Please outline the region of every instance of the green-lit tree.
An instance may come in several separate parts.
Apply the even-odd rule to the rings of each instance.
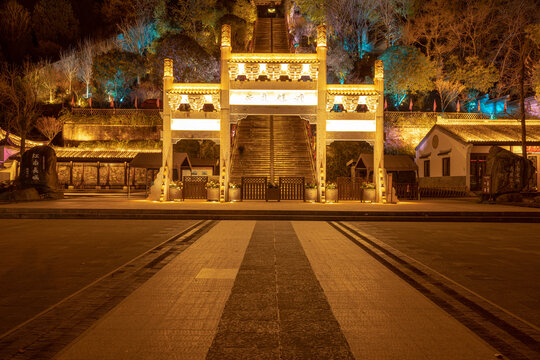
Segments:
[[[384,90],[385,94],[392,96],[395,100],[394,104],[398,106],[403,102],[407,95],[412,95],[421,92],[427,92],[433,90],[433,80],[436,75],[436,68],[433,62],[432,62],[415,47],[403,46],[394,46],[387,49],[380,57],[384,64],[385,89]]]
[[[92,72],[94,79],[101,89],[121,102],[128,95],[130,87],[136,82],[137,77],[144,69],[144,60],[140,55],[129,52],[117,50],[116,49],[105,53],[94,56]]]

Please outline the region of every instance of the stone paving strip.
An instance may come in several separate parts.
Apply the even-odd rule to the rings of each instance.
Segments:
[[[127,263],[78,291],[25,322],[5,333],[0,335],[0,359],[50,359],[110,310],[155,274],[166,264],[192,244],[200,236],[210,229],[216,223],[211,221],[202,221],[197,223],[135,258]]]
[[[102,318],[70,345],[57,355],[56,359],[76,360],[141,359],[201,359],[205,357],[215,335],[225,303],[228,298],[254,227],[255,222],[220,222],[151,278]]]
[[[337,230],[359,247],[368,253],[392,272],[416,289],[465,326],[508,358],[517,360],[540,359],[540,329],[534,325],[522,319],[455,282],[422,263],[404,254],[376,238],[365,233],[354,224],[344,223],[329,223]]]
[[[229,298],[225,306],[218,330],[206,359],[218,360],[235,359],[353,359],[350,349],[331,310],[323,291],[314,274],[290,222],[257,222]]]
[[[325,293],[332,310],[351,348],[356,359],[383,359],[418,360],[424,359],[443,360],[465,360],[496,359],[497,350],[485,343],[482,339],[392,272],[361,248],[356,245],[327,223],[319,222],[293,222],[293,226],[315,273]]]

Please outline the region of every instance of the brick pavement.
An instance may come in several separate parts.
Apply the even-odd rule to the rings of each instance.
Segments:
[[[237,222],[221,222],[167,265],[58,355],[57,359],[259,359],[263,358],[300,359],[404,359],[494,359],[498,351],[485,343],[482,339],[329,225],[322,222]]]
[[[253,229],[255,222],[221,222],[173,260],[153,277],[123,301],[80,337],[58,355],[57,359],[81,360],[134,359],[195,359],[204,358],[216,332],[222,311],[231,289]]]
[[[464,360],[493,359],[497,351],[485,343],[480,338],[393,273],[326,223],[320,222],[294,222],[293,226],[327,297],[331,307],[357,359],[403,359]]]

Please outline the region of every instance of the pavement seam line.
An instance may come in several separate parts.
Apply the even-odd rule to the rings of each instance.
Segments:
[[[474,296],[488,303],[503,312],[521,322],[540,332],[540,328],[506,309],[498,305],[463,285],[446,276],[422,262],[402,252],[388,244],[380,240],[375,237],[364,232],[352,224],[348,223],[343,223],[350,229],[352,229],[365,238],[382,247],[384,246],[387,250],[401,258],[407,258],[410,264],[414,266],[414,263],[418,264],[434,273],[449,282]]]
[[[201,220],[195,224],[177,234],[176,234],[164,241],[125,263],[80,289],[54,304],[20,324],[6,332],[0,335],[0,341],[35,320],[53,310],[60,305],[75,297],[118,271],[158,248],[183,236],[188,237],[207,225],[209,225],[211,222],[207,220]]]
[[[362,238],[361,234],[341,223],[329,222],[329,224],[388,268],[398,276],[408,283],[454,318],[472,331],[493,347],[504,353],[511,352],[519,359],[523,349],[519,349],[492,331],[500,332],[510,337],[535,354],[539,353],[537,335],[530,335],[515,325],[510,323],[473,301],[456,292],[430,275],[416,268],[411,264],[400,258],[376,242],[372,243],[369,238]],[[398,266],[387,258],[399,258]],[[422,279],[415,278],[406,272],[411,271]],[[433,291],[430,287],[443,293],[443,297]],[[470,315],[466,315],[467,311],[480,319],[475,319]],[[460,306],[465,308],[465,312],[454,304],[456,303]],[[445,288],[456,293],[455,295],[449,293]]]

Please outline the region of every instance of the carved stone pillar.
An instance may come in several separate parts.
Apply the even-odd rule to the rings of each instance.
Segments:
[[[229,93],[230,83],[228,63],[231,52],[231,27],[226,24],[222,26],[221,39],[221,77],[220,104],[221,108],[220,129],[220,202],[224,202],[228,200],[228,196],[230,165],[230,145],[231,141],[230,136],[230,114]]]
[[[326,74],[327,68],[327,61],[326,28],[324,24],[317,27],[317,55],[319,62],[317,81],[318,100],[317,105],[316,152],[316,179],[318,186],[318,197],[320,202],[325,202],[326,176],[326,121],[327,117],[326,110],[327,101],[326,96],[327,78]]]
[[[374,147],[374,179],[376,190],[376,201],[380,203],[382,200],[382,188],[379,173],[380,169],[384,170],[384,85],[383,60],[375,60],[375,67],[374,82],[376,90],[379,93],[377,105],[375,110],[376,116],[376,131]],[[386,189],[387,192],[392,190],[390,189]],[[368,106],[370,105],[368,101]]]

